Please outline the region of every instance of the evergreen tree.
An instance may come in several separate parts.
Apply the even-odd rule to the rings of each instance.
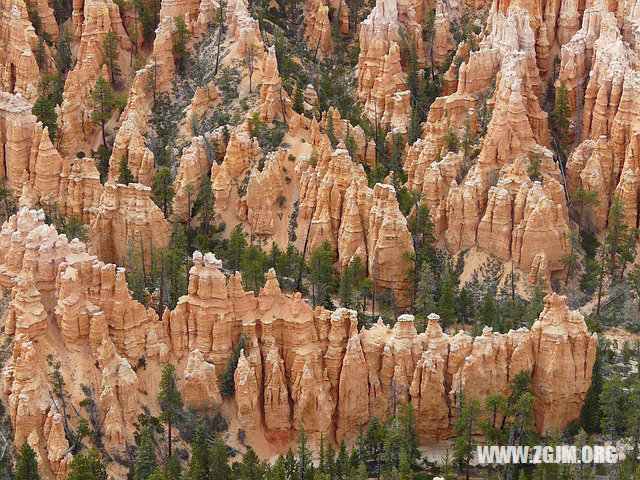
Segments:
[[[312,298],[314,307],[319,304],[326,306],[330,306],[330,295],[336,291],[338,283],[333,266],[334,258],[333,252],[331,246],[326,239],[320,247],[316,248],[311,254],[309,260],[309,267],[310,279],[312,286]]]
[[[103,145],[106,145],[106,141],[105,126],[108,120],[110,119],[115,108],[115,94],[110,84],[101,75],[96,82],[94,89],[91,96],[92,109],[91,116],[91,120],[95,125],[100,125],[102,134]]]
[[[476,320],[478,324],[481,327],[485,325],[489,326],[497,330],[501,330],[502,326],[502,319],[499,310],[496,308],[493,297],[488,291],[485,295],[476,315]]]
[[[417,433],[417,427],[414,407],[410,401],[408,404],[400,406],[398,418],[399,418],[401,432],[404,445],[402,446],[406,452],[409,463],[415,462],[420,459],[419,442],[419,437]]]
[[[567,147],[570,131],[571,124],[570,120],[571,116],[571,107],[569,97],[569,93],[565,82],[564,81],[556,88],[556,93],[555,106],[550,115],[553,123],[554,129],[557,133],[558,137],[563,149]]]
[[[262,480],[262,474],[260,466],[260,462],[258,457],[254,450],[249,446],[242,458],[242,461],[240,465],[240,476],[239,480]]]
[[[237,225],[232,231],[228,241],[226,254],[227,258],[230,262],[230,268],[232,272],[239,271],[247,244],[246,240],[242,232],[241,226]]]
[[[359,255],[356,255],[346,267],[340,280],[340,284],[339,293],[342,306],[360,311],[363,309],[362,298],[362,283],[366,277],[366,273]]]
[[[627,395],[624,412],[626,427],[626,434],[631,445],[631,451],[629,457],[635,469],[638,465],[640,452],[640,379],[636,377],[632,382]]]
[[[466,480],[469,480],[469,469],[470,463],[473,458],[476,447],[476,443],[473,434],[478,424],[478,413],[480,410],[480,404],[478,400],[474,398],[464,399],[458,418],[454,419],[453,423],[455,439],[454,443],[455,447],[455,451],[454,455],[461,471],[464,467]]]
[[[34,103],[32,108],[32,112],[41,123],[48,129],[48,133],[51,141],[54,141],[58,130],[57,119],[56,105],[50,95],[44,93],[38,97]]]
[[[624,392],[623,383],[619,373],[616,373],[604,381],[603,387],[600,396],[601,422],[601,427],[602,433],[606,435],[611,443],[615,445],[620,435],[624,430],[625,422],[625,418],[623,406],[625,393]]]
[[[578,225],[580,232],[584,225],[583,216],[590,207],[593,207],[599,204],[598,190],[588,191],[581,185],[576,189],[571,197],[572,203],[578,211]]]
[[[587,392],[584,403],[582,407],[580,421],[581,419],[581,425],[588,434],[600,433],[600,420],[602,415],[600,409],[599,398],[601,394],[603,385],[602,368],[602,356],[601,349],[596,350],[596,356],[592,372],[592,379],[591,384]]]
[[[231,470],[229,466],[229,457],[227,447],[222,439],[217,433],[214,438],[211,450],[211,466],[210,471],[218,480],[229,480],[231,477]]]
[[[527,306],[524,317],[525,326],[530,328],[537,319],[543,310],[544,306],[544,299],[547,294],[545,281],[538,275],[537,275],[534,282],[529,303]]]
[[[90,450],[87,455],[79,454],[75,455],[70,465],[70,472],[66,480],[107,480],[108,478],[105,465],[101,462],[99,454],[96,450]]]
[[[134,462],[133,471],[133,480],[149,480],[149,477],[157,470],[158,466],[154,444],[149,427],[145,427],[140,435],[138,451]]]
[[[293,105],[293,110],[300,114],[304,114],[304,99],[302,85],[299,81],[296,84]]]
[[[56,61],[56,66],[60,76],[64,77],[71,68],[72,62],[71,43],[71,39],[66,29],[63,28],[56,45],[57,56]],[[55,0],[60,1],[62,0]]]
[[[616,268],[621,238],[629,227],[624,222],[624,217],[625,215],[623,203],[618,197],[613,197],[612,203],[609,211],[608,222],[608,231],[606,239],[609,259],[609,275],[613,275],[613,273]]]
[[[135,181],[133,174],[130,169],[128,163],[127,156],[123,155],[120,161],[119,166],[119,172],[118,183],[126,185]]]
[[[175,195],[175,192],[172,186],[173,178],[170,169],[167,167],[161,167],[156,173],[154,178],[153,195],[154,202],[163,210],[165,218],[168,218],[172,202]]]
[[[442,320],[442,325],[445,329],[450,323],[456,319],[457,305],[456,283],[452,273],[448,270],[443,279],[440,290],[440,296],[438,301],[437,312],[440,316]]]
[[[470,295],[465,287],[460,290],[460,294],[458,295],[457,308],[457,317],[462,324],[467,324],[471,322],[473,318],[474,312],[474,302],[472,296]]]
[[[234,375],[240,355],[240,353],[243,349],[246,343],[246,337],[241,336],[236,347],[233,355],[226,364],[226,368],[221,380],[220,391],[221,395],[225,397],[232,397],[235,393],[235,388]]]
[[[186,480],[209,480],[212,474],[217,473],[211,467],[211,455],[207,443],[205,430],[203,425],[199,424],[197,428],[192,449],[192,457],[190,462],[188,471],[186,476]],[[215,478],[223,479],[224,477],[220,476]],[[219,456],[219,451],[215,453]]]
[[[176,27],[174,45],[174,55],[177,61],[178,72],[184,72],[186,68],[186,64],[188,59],[188,52],[186,46],[191,34],[187,27],[183,16],[179,15],[174,19]]]
[[[640,311],[640,264],[636,264],[632,269],[627,276],[627,283],[636,299],[636,304],[639,311]]]
[[[122,73],[118,63],[119,51],[119,42],[113,30],[109,30],[105,36],[103,41],[104,59],[105,64],[107,65],[110,73],[111,80],[111,84],[115,85],[116,78]]]
[[[374,465],[377,479],[379,480],[381,475],[382,454],[384,450],[384,444],[385,432],[383,426],[381,425],[376,417],[372,417],[367,430],[365,440],[365,446],[368,460]]]
[[[311,454],[308,440],[308,436],[305,429],[304,422],[303,420],[301,423],[299,432],[297,438],[297,448],[298,466],[300,474],[299,477],[300,480],[313,480],[313,475],[311,471],[312,463]]]
[[[163,470],[164,477],[168,480],[182,480],[182,470],[180,458],[177,452],[174,452],[169,458]]]
[[[89,240],[89,227],[82,221],[80,217],[77,213],[73,212],[69,216],[67,220],[61,233],[65,234],[69,240],[73,240],[75,238],[85,243]]]
[[[256,245],[249,245],[243,252],[241,264],[242,279],[246,289],[253,290],[254,294],[258,295],[259,291],[264,285],[266,281],[265,272],[268,264],[268,260],[262,250]]]
[[[16,467],[14,480],[40,480],[40,476],[38,468],[38,463],[36,458],[36,454],[32,447],[26,442],[25,442],[22,447],[16,462]]]
[[[172,453],[172,424],[176,415],[179,413],[183,405],[182,395],[177,385],[176,367],[171,363],[167,363],[163,369],[160,384],[160,391],[158,395],[158,402],[162,411],[161,419],[167,424],[168,432],[168,456],[171,457]]]

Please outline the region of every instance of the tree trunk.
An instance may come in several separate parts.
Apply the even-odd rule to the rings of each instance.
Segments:
[[[172,416],[170,412],[169,411],[168,418],[168,457],[170,458],[172,454]]]
[[[106,148],[106,143],[105,126],[105,122],[103,119],[101,122],[101,130],[103,142],[103,144]]]
[[[605,267],[604,262],[604,248],[603,246],[601,257],[600,271],[599,280],[598,294],[597,307],[597,312],[596,312],[598,316],[600,315],[601,303],[602,293],[604,278]]]

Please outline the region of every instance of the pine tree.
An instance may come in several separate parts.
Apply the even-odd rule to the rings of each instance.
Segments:
[[[242,232],[241,226],[237,225],[232,231],[229,238],[227,246],[226,255],[230,263],[230,268],[232,272],[239,271],[247,244],[246,240]]]
[[[304,99],[302,85],[299,81],[296,84],[293,106],[294,111],[300,114],[304,114]]]
[[[599,204],[598,192],[597,190],[587,191],[581,184],[574,192],[571,197],[572,202],[578,212],[578,223],[579,231],[583,226],[583,216],[586,210]]]
[[[333,252],[331,246],[326,239],[320,247],[316,248],[311,254],[309,261],[309,266],[310,280],[312,284],[312,298],[314,307],[318,304],[322,304],[326,306],[330,301],[330,294],[335,293],[338,283],[333,266],[334,258]]]
[[[211,454],[207,445],[205,429],[203,424],[199,424],[196,430],[195,438],[192,447],[192,457],[190,462],[188,471],[186,476],[186,480],[208,480],[214,472],[211,468]],[[221,476],[215,478],[225,478]]]
[[[500,313],[495,305],[493,297],[490,293],[486,293],[476,315],[476,321],[481,327],[485,325],[493,328],[500,331],[502,321]]]
[[[236,346],[235,351],[231,358],[228,361],[226,365],[225,371],[221,379],[220,390],[221,395],[225,397],[232,397],[235,393],[235,388],[234,375],[240,355],[240,353],[243,349],[246,343],[246,337],[241,336]]]
[[[247,450],[243,456],[240,466],[241,480],[262,480],[262,474],[260,466],[259,458],[255,452],[251,447],[247,447]]]
[[[115,94],[110,84],[101,75],[97,80],[91,96],[92,109],[91,116],[91,120],[95,125],[100,125],[102,134],[103,145],[106,145],[106,141],[105,126],[108,120],[110,119],[115,108]]]
[[[149,480],[149,477],[157,470],[158,466],[154,444],[149,427],[143,429],[139,441],[139,448],[134,462],[133,471],[133,480]]]
[[[626,434],[632,447],[629,456],[634,467],[638,466],[640,451],[640,379],[635,378],[629,388],[625,405],[624,412],[626,428]]]
[[[14,480],[40,480],[40,476],[35,452],[29,444],[25,442],[22,447],[16,462],[16,467]]]
[[[603,384],[602,369],[602,354],[600,348],[596,352],[596,356],[592,371],[592,379],[591,384],[587,392],[584,403],[582,407],[580,419],[582,426],[587,433],[592,434],[600,432],[600,420],[602,415],[600,409],[599,398],[602,391]]]
[[[243,252],[241,264],[242,278],[244,284],[246,288],[252,290],[257,295],[266,282],[265,273],[268,264],[268,260],[262,250],[256,245],[249,245]]]
[[[370,421],[366,434],[365,441],[367,456],[370,462],[374,464],[376,472],[376,478],[379,480],[381,475],[382,453],[383,453],[385,433],[383,428],[376,417],[373,417]]]
[[[400,406],[398,418],[399,418],[403,442],[404,442],[404,449],[406,452],[409,463],[419,460],[421,455],[419,449],[419,437],[417,433],[417,427],[414,406],[409,402],[408,404]]]
[[[54,141],[58,130],[57,119],[56,105],[50,95],[44,93],[38,97],[34,103],[32,108],[32,112],[40,122],[42,122],[43,126],[48,129],[48,133],[51,141]]]
[[[174,19],[176,27],[174,45],[174,56],[176,57],[178,70],[181,72],[185,71],[188,58],[188,52],[186,46],[191,34],[187,27],[183,16],[179,15]]]
[[[169,458],[163,470],[164,477],[168,480],[182,480],[182,470],[180,458],[178,453],[174,452]]]
[[[231,470],[229,466],[229,457],[227,447],[222,439],[217,433],[214,438],[211,450],[211,466],[210,470],[215,479],[216,478],[222,480],[228,480],[231,476]]]
[[[118,183],[121,184],[127,185],[134,182],[134,177],[129,167],[127,157],[123,155],[119,164],[119,172]]]
[[[153,195],[154,202],[163,210],[165,218],[168,218],[170,212],[170,208],[175,194],[172,184],[173,180],[171,172],[168,167],[161,167],[156,173],[154,178]]]
[[[70,465],[71,470],[66,480],[106,480],[108,478],[105,465],[101,462],[99,454],[96,450],[90,450],[87,455],[79,454],[75,455]]]
[[[160,391],[158,395],[158,402],[162,411],[161,419],[167,424],[168,432],[168,456],[171,457],[172,453],[172,423],[177,413],[181,410],[183,405],[182,396],[177,384],[176,367],[171,363],[167,363],[163,369],[160,384]]]
[[[299,432],[297,438],[297,449],[298,465],[300,474],[299,479],[302,480],[312,480],[313,476],[310,471],[312,466],[312,462],[310,449],[308,440],[308,436],[305,429],[304,422],[303,420],[301,423]]]
[[[600,396],[601,420],[601,427],[602,433],[606,435],[611,443],[615,445],[621,433],[624,429],[624,412],[622,407],[624,402],[624,392],[622,380],[619,373],[616,373],[605,380]]]
[[[613,197],[608,218],[608,231],[606,239],[607,243],[607,248],[609,256],[609,275],[613,275],[617,265],[617,260],[619,252],[620,241],[626,231],[629,227],[624,222],[624,207],[622,201],[617,197]]]
[[[452,272],[448,271],[444,277],[440,290],[440,296],[438,301],[437,312],[440,316],[442,320],[442,325],[445,329],[450,323],[456,319],[457,304],[456,284]]]
[[[555,106],[550,116],[553,122],[554,128],[558,135],[558,138],[564,149],[568,146],[567,144],[569,137],[571,124],[570,120],[571,116],[571,107],[569,97],[569,93],[565,82],[564,81],[556,88],[556,93]]]
[[[454,443],[455,447],[455,451],[454,455],[461,471],[464,467],[466,480],[469,480],[469,469],[470,463],[473,458],[476,447],[476,443],[473,434],[478,424],[478,413],[480,410],[480,404],[478,400],[474,398],[464,399],[459,415],[453,422],[455,439]]]
[[[113,30],[109,30],[105,36],[103,41],[104,61],[107,65],[110,73],[111,80],[111,84],[115,86],[116,78],[122,73],[118,63],[119,51],[119,42]]]

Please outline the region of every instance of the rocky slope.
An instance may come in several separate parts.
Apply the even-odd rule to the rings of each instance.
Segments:
[[[154,390],[154,375],[166,361],[175,361],[187,405],[206,410],[222,404],[217,384],[241,335],[247,339],[235,372],[235,407],[239,425],[247,431],[251,441],[263,436],[275,442],[287,439],[303,420],[312,437],[350,438],[374,415],[383,418],[391,412],[392,392],[402,401],[412,400],[417,412],[419,433],[425,440],[448,437],[460,392],[482,399],[492,392],[506,392],[510,380],[521,370],[532,371],[537,390],[535,420],[537,430],[550,432],[576,418],[590,382],[597,337],[589,334],[581,315],[568,309],[562,296],[548,295],[543,313],[530,331],[522,329],[501,335],[488,329],[474,339],[462,332],[450,337],[441,330],[437,315],[430,316],[426,333],[417,334],[412,315],[402,315],[392,329],[381,322],[358,331],[355,312],[342,308],[332,312],[319,307],[314,310],[298,294],[284,296],[272,270],[258,296],[243,290],[239,273],[226,278],[215,255],[194,253],[188,292],[173,311],[165,310],[162,318],[130,297],[122,269],[89,255],[81,242],[69,240],[44,223],[44,212],[24,208],[5,223],[0,234],[0,284],[11,291],[11,303],[4,331],[14,339],[13,354],[4,369],[1,388],[15,429],[16,446],[28,441],[39,453],[42,470],[58,479],[71,458],[61,423],[58,400],[52,393],[49,355],[61,363],[69,402],[78,405],[90,388],[102,416],[105,447],[114,455],[122,454],[133,439],[135,418]],[[139,358],[146,358],[145,370],[136,369]]]

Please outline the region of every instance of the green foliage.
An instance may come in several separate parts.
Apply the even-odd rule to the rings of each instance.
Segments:
[[[599,347],[596,352],[596,356],[592,371],[592,381],[585,398],[580,417],[581,425],[588,434],[600,433],[600,420],[602,416],[599,401],[603,386],[602,365],[602,351]]]
[[[264,163],[267,154],[275,150],[281,143],[288,128],[287,124],[280,122],[274,122],[273,128],[260,119],[259,112],[255,112],[253,116],[249,120],[249,129],[251,136],[256,138],[263,152],[263,156],[257,169],[262,170]]]
[[[363,312],[367,296],[370,295],[371,283],[367,277],[364,265],[359,255],[356,255],[347,266],[344,271],[340,280],[339,292],[341,305],[347,308],[354,309],[359,312]]]
[[[16,462],[16,467],[14,480],[40,480],[40,476],[38,468],[38,463],[36,458],[36,454],[32,447],[26,442],[25,442],[22,447]]]
[[[624,410],[625,393],[622,379],[618,373],[615,374],[605,379],[599,399],[601,414],[600,428],[603,434],[615,445],[616,442],[624,432],[625,423]]]
[[[101,75],[96,82],[91,98],[92,109],[90,117],[93,123],[101,126],[103,143],[106,147],[105,123],[110,119],[115,108],[116,98],[113,90],[110,84]]]
[[[161,4],[161,0],[133,0],[134,7],[138,15],[138,17],[142,25],[143,43],[148,46],[152,44],[155,37],[155,32],[160,20],[160,16],[159,16]]]
[[[91,150],[91,155],[96,161],[96,166],[100,175],[100,180],[103,185],[106,182],[108,175],[110,158],[112,153],[112,149],[104,145],[100,145],[96,150]]]
[[[158,168],[154,178],[153,193],[153,199],[157,206],[162,209],[162,210],[166,219],[171,212],[171,208],[175,192],[172,186],[173,181],[173,177],[169,168],[167,167]]]
[[[263,471],[258,457],[254,450],[249,446],[242,458],[239,468],[240,478],[243,480],[262,480],[263,476]]]
[[[168,432],[168,455],[172,456],[172,424],[182,409],[183,405],[182,395],[177,385],[178,381],[175,366],[171,363],[167,363],[163,369],[159,386],[160,389],[157,400],[162,412],[160,419],[167,424]]]
[[[554,129],[562,146],[566,148],[570,133],[571,124],[570,120],[572,111],[569,96],[569,92],[565,82],[564,81],[556,88],[555,102],[555,106],[550,115]]]
[[[118,63],[119,51],[119,42],[113,30],[109,30],[105,36],[103,42],[104,62],[108,67],[110,74],[112,84],[115,85],[116,79],[122,72]]]
[[[244,251],[242,255],[241,266],[242,278],[245,288],[252,290],[257,297],[259,291],[264,285],[266,281],[265,274],[268,264],[268,259],[265,253],[256,245],[249,245]]]
[[[228,240],[225,255],[230,264],[230,268],[232,272],[236,272],[240,270],[244,254],[247,247],[247,242],[242,231],[241,225],[237,225],[232,231]]]
[[[304,98],[302,84],[299,82],[297,82],[296,85],[293,103],[293,110],[300,114],[304,114]]]
[[[221,395],[225,397],[233,397],[235,393],[235,389],[234,374],[240,357],[240,353],[243,349],[246,343],[246,337],[241,336],[236,346],[234,353],[228,361],[225,368],[225,371],[221,379],[220,390]]]
[[[211,474],[215,473],[219,475],[222,473],[212,469],[212,458],[207,443],[204,427],[201,423],[197,428],[195,437],[192,448],[192,456],[185,480],[207,480],[211,478]],[[219,478],[225,478],[223,475]]]
[[[460,140],[458,134],[454,130],[450,128],[444,138],[448,151],[452,151],[458,153],[460,145]]]
[[[105,465],[101,462],[99,454],[96,450],[90,450],[86,455],[80,454],[74,456],[70,466],[70,472],[66,479],[70,480],[107,480],[108,478]]]
[[[474,456],[476,448],[476,442],[473,433],[477,426],[479,421],[478,416],[480,409],[480,402],[474,398],[464,399],[461,407],[459,416],[454,419],[453,424],[454,434],[455,438],[454,443],[454,457],[461,470],[465,466],[467,480],[469,477],[469,465]]]
[[[439,299],[438,298],[437,313],[440,315],[442,327],[445,328],[452,322],[456,320],[457,304],[457,288],[456,281],[451,271],[447,271],[442,280]]]
[[[82,220],[79,214],[72,212],[68,217],[63,229],[61,233],[64,233],[70,241],[76,238],[82,242],[86,243],[89,239],[89,227]]]
[[[57,54],[56,65],[59,75],[64,77],[71,68],[72,64],[71,43],[71,39],[69,34],[66,29],[63,29],[59,37],[56,47]],[[55,0],[54,4],[59,2],[70,3],[68,0]]]
[[[118,183],[126,185],[135,181],[133,174],[130,169],[128,163],[127,156],[123,155],[120,161],[119,166],[119,170]]]
[[[529,160],[528,171],[529,178],[533,181],[541,181],[542,177],[541,168],[543,155],[535,152]]]
[[[155,449],[150,429],[145,427],[140,435],[138,451],[135,458],[133,469],[133,475],[132,480],[148,480],[158,467]]]
[[[32,108],[32,112],[43,125],[44,127],[48,128],[48,132],[51,142],[55,141],[56,135],[58,130],[57,119],[56,105],[50,95],[44,93],[36,99]]]
[[[316,248],[311,254],[309,258],[309,279],[312,285],[312,298],[314,307],[321,304],[327,308],[332,308],[331,295],[337,292],[338,284],[338,279],[333,266],[334,260],[334,255],[330,244],[326,239],[320,247]]]
[[[183,16],[180,15],[174,18],[176,29],[174,36],[174,45],[173,49],[179,73],[185,71],[189,56],[187,48],[187,43],[192,34],[187,27]]]

